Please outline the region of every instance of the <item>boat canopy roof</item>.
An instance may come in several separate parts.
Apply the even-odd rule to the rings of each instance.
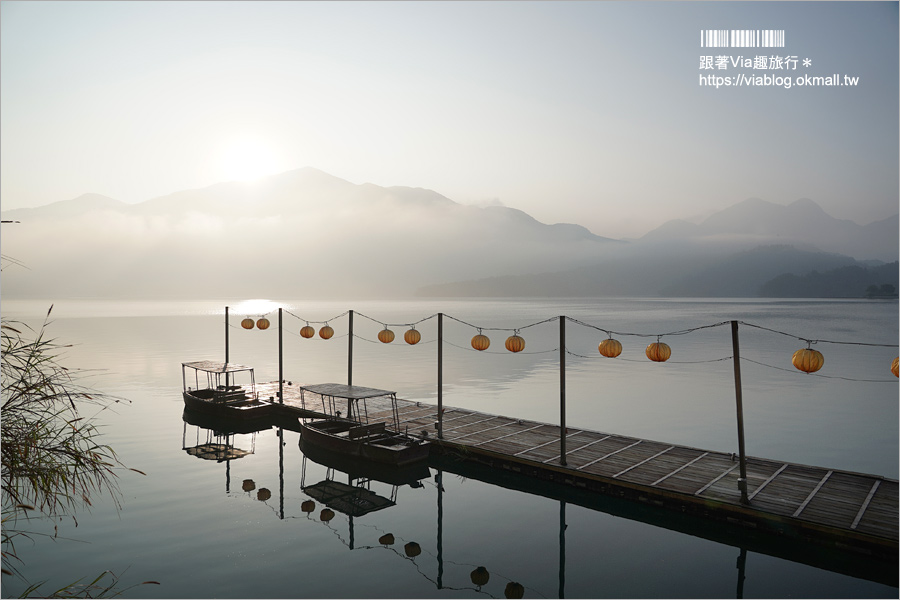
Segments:
[[[303,386],[300,389],[325,396],[355,400],[383,396],[393,396],[396,392],[359,386],[331,383]]]
[[[188,362],[182,363],[183,366],[210,373],[228,373],[246,371],[253,371],[253,367],[231,363],[225,363],[210,361],[198,361],[194,362]]]

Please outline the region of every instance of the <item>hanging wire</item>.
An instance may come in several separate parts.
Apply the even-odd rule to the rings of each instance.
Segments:
[[[589,328],[604,332],[610,337],[614,335],[624,336],[645,337],[656,337],[658,339],[665,336],[673,336],[684,335],[705,329],[718,327],[728,325],[731,321],[725,321],[713,324],[700,326],[661,334],[651,333],[618,332],[599,327],[570,317],[565,317],[569,320],[576,324]]]
[[[350,311],[348,310],[330,319],[322,321],[313,321],[305,319],[301,317],[286,309],[283,311],[290,315],[307,324],[313,323],[320,324],[327,324],[331,321],[336,320],[344,316],[349,314]]]
[[[642,363],[646,363],[648,359],[634,359],[624,358],[620,356],[613,359],[605,357],[601,355],[593,356],[587,356],[576,353],[567,348],[566,353],[573,356],[590,360],[603,360]],[[668,360],[663,362],[669,364],[698,364],[719,362],[733,360],[733,356],[719,358],[695,361],[678,361]]]
[[[742,325],[759,329],[793,338],[802,341],[807,342],[808,345],[820,343],[863,346],[874,347],[883,347],[892,348],[897,346],[897,344],[881,344],[858,342],[849,342],[828,340],[816,339],[811,339],[781,331],[746,322],[740,321]]]
[[[835,379],[856,382],[887,383],[895,383],[896,379],[892,380],[888,379],[860,379],[837,376],[825,375],[817,373],[802,373],[803,376],[809,376],[830,379]],[[769,368],[786,372],[797,375],[801,375],[800,371],[785,368],[771,365],[743,357],[741,357],[741,362],[745,361],[751,363]]]
[[[449,319],[459,322],[459,323],[476,329],[480,331],[484,330],[491,331],[516,331],[536,326],[542,324],[558,320],[560,317],[553,317],[527,325],[514,328],[484,327],[480,327],[467,322],[452,316],[453,315],[443,315]]]
[[[480,351],[470,347],[460,346],[444,339],[443,343],[465,351],[476,352],[480,354],[507,355],[515,354],[524,355],[526,354],[533,355],[550,353],[559,351],[558,347],[554,349],[541,351],[532,351],[528,352],[524,351],[516,353],[512,353],[506,350],[500,351],[496,351],[486,350]]]
[[[361,336],[355,332],[353,335],[354,339],[358,339],[364,341],[380,346],[406,347],[410,347],[417,346],[434,343],[437,341],[435,340],[422,340],[414,345],[408,344],[404,342],[403,344],[398,343],[394,343],[384,344],[379,340],[375,340]]]
[[[362,313],[356,312],[355,314],[367,319],[386,328],[390,326],[399,327],[409,327],[413,328],[417,325],[421,323],[431,319],[437,317],[437,313],[414,322],[410,323],[388,323],[380,321]]]

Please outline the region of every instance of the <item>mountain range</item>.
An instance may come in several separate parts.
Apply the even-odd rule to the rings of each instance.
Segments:
[[[865,225],[832,218],[811,200],[803,199],[786,206],[750,198],[696,223],[674,220],[633,241],[599,237],[578,224],[544,224],[517,209],[500,206],[481,207],[461,205],[429,189],[355,184],[311,168],[302,168],[251,183],[231,182],[175,193],[131,205],[94,193],[36,208],[3,211],[2,218],[20,223],[3,225],[3,254],[27,266],[3,268],[3,294],[7,297],[33,298],[72,297],[208,298],[285,297],[353,298],[357,297],[495,295],[600,295],[755,296],[766,282],[782,274],[797,275],[849,266],[867,267],[898,259],[898,216]]]

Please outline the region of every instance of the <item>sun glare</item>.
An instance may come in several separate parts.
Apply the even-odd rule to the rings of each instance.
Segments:
[[[223,175],[227,180],[250,181],[279,172],[282,168],[280,159],[267,144],[258,139],[252,138],[241,138],[228,143],[223,149],[220,160],[220,169]]]

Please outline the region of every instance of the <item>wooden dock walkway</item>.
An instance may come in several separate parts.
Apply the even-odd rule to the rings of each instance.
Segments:
[[[399,430],[430,439],[433,453],[455,454],[469,461],[583,490],[592,491],[724,522],[728,524],[888,560],[898,559],[898,481],[878,476],[747,456],[747,491],[749,504],[742,504],[738,485],[739,459],[733,454],[571,427],[567,428],[565,457],[560,456],[560,426],[445,406],[441,440],[437,434],[437,406],[398,398]],[[325,410],[321,397],[308,391],[302,399],[299,385],[284,382],[284,401],[276,414],[284,422],[302,417],[320,417]],[[392,406],[386,397],[366,400],[368,421],[392,421]],[[277,401],[278,382],[256,384],[260,399]]]
[[[555,425],[449,407],[444,408],[443,439],[437,440],[437,410],[435,405],[399,400],[400,429],[430,438],[436,451],[457,453],[469,460],[518,473],[716,519],[762,531],[789,536],[878,557],[898,558],[898,481],[878,476],[749,457],[747,463],[749,505],[741,503],[737,480],[739,463],[735,455],[625,436],[568,427],[565,460],[560,456],[560,428]],[[390,405],[368,400],[368,420],[390,420]]]

